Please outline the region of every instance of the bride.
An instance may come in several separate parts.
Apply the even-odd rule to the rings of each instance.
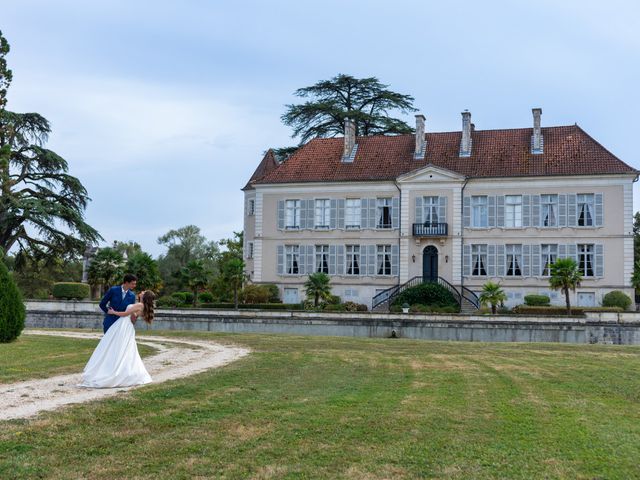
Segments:
[[[108,314],[120,317],[107,331],[98,344],[84,370],[81,386],[95,388],[107,388],[131,386],[150,383],[152,380],[141,359],[136,345],[134,324],[139,315],[150,325],[154,316],[154,292],[146,291],[139,294],[138,302],[127,307],[126,311],[120,312],[109,309]]]

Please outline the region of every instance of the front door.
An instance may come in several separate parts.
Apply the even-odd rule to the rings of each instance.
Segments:
[[[423,251],[423,281],[435,281],[438,277],[438,250],[433,246],[426,246]]]

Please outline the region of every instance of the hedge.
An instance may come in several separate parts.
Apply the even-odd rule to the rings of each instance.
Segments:
[[[435,282],[429,282],[420,284],[416,286],[408,288],[395,298],[392,305],[401,305],[405,303],[412,305],[416,304],[438,306],[458,306],[458,303],[452,293],[446,288]]]
[[[268,303],[265,304],[239,304],[237,309],[252,309],[275,310],[304,310],[301,304]],[[203,303],[198,306],[201,308],[226,309],[235,309],[235,305],[232,303]]]
[[[556,316],[561,315],[566,315],[567,313],[566,307],[556,306],[551,306],[547,307],[541,306],[534,306],[521,305],[514,307],[513,312],[518,314],[535,315],[552,315]],[[571,314],[577,316],[584,315],[585,312],[622,312],[623,310],[618,307],[577,307],[571,306]]]
[[[623,292],[618,290],[607,293],[603,298],[602,303],[603,307],[618,307],[624,310],[627,310],[631,304],[631,298]]]
[[[550,306],[550,297],[546,295],[539,295],[531,294],[524,297],[525,304],[528,306]]]
[[[90,289],[89,285],[84,283],[65,282],[53,283],[52,293],[53,297],[59,299],[70,299],[81,300],[90,297]]]

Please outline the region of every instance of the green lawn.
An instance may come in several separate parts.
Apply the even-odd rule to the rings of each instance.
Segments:
[[[31,335],[22,335],[15,342],[8,344],[0,344],[0,384],[47,377],[81,371],[89,359],[99,340],[73,339],[69,338]],[[144,357],[156,350],[139,344],[140,355]]]
[[[44,414],[35,420],[3,422],[0,434],[0,478],[188,479],[193,478],[257,479],[350,478],[358,479],[407,478],[478,479],[496,478],[535,479],[640,479],[640,348],[543,344],[492,344],[262,335],[182,334],[250,346],[254,353],[226,367],[181,380],[142,388],[120,398],[74,406],[59,412]]]

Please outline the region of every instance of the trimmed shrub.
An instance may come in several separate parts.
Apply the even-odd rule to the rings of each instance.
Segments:
[[[268,303],[269,299],[272,294],[269,288],[263,285],[257,285],[249,284],[244,287],[240,294],[240,297],[243,303],[248,304],[261,304]]]
[[[566,307],[554,306],[545,307],[543,306],[534,306],[518,305],[511,311],[516,314],[533,315],[566,316]],[[619,312],[624,311],[619,307],[575,307],[571,306],[572,316],[582,316],[586,312]]]
[[[432,311],[430,306],[425,305],[421,304],[415,304],[410,306],[410,308],[409,312],[412,313],[429,313]]]
[[[326,304],[323,310],[326,311],[338,311],[342,312],[346,311],[345,305],[341,304]]]
[[[436,307],[436,310],[433,310],[439,313],[450,314],[459,313],[459,307],[455,306],[445,306],[441,307]]]
[[[213,303],[214,301],[214,297],[212,293],[208,292],[203,292],[198,295],[198,301],[201,303]]]
[[[341,299],[339,296],[335,295],[329,295],[325,300],[328,305],[337,305],[341,303]]]
[[[239,304],[237,309],[252,309],[275,310],[302,310],[303,306],[300,304],[269,303],[268,303],[262,304]],[[204,303],[200,305],[201,308],[222,309],[229,309],[233,310],[235,307],[233,303]]]
[[[64,282],[57,283],[53,283],[52,292],[53,297],[57,299],[80,300],[90,297],[90,286],[84,283]]]
[[[156,299],[155,303],[157,308],[175,308],[183,303],[180,299],[173,296],[163,296]]]
[[[398,304],[398,305],[395,304],[390,306],[389,311],[391,313],[402,313],[402,306]]]
[[[357,311],[360,312],[367,312],[368,310],[368,306],[365,304],[357,304]]]
[[[174,292],[171,296],[179,300],[180,303],[184,305],[189,304],[193,304],[194,296],[195,295],[191,292],[184,291],[182,292]]]
[[[400,305],[407,303],[411,305],[418,304],[434,306],[459,306],[452,293],[444,287],[433,281],[428,283],[423,283],[407,289],[403,292],[394,300],[393,305]]]
[[[274,284],[263,284],[265,285],[261,285],[269,291],[269,297],[267,300],[268,303],[282,303],[282,300],[280,298],[280,292],[278,286]]]
[[[525,305],[532,306],[550,306],[550,297],[546,295],[538,295],[533,294],[524,296]]]
[[[21,294],[3,261],[0,256],[0,343],[6,343],[15,340],[23,330],[25,321],[26,313]]]
[[[603,297],[602,304],[603,307],[620,307],[623,311],[628,309],[631,304],[631,298],[622,291],[616,290],[608,293]]]

